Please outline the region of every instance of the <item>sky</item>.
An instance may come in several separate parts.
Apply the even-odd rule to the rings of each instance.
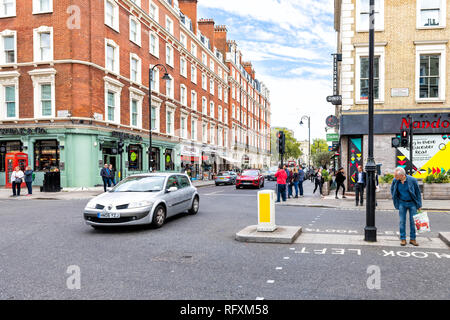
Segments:
[[[198,18],[213,18],[216,25],[226,25],[228,30],[228,40],[235,40],[243,55],[243,60],[252,62],[258,80],[262,81],[270,89],[270,97],[272,117],[271,126],[286,127],[294,131],[295,137],[299,140],[308,140],[307,121],[303,126],[299,125],[302,116],[311,116],[311,141],[315,138],[325,138],[325,120],[327,116],[334,114],[334,106],[326,101],[326,97],[332,94],[332,55],[336,50],[336,33],[334,29],[334,0],[198,0]]]

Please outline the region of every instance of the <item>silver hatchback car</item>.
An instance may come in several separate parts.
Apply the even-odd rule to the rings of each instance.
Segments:
[[[84,210],[84,218],[87,224],[95,228],[110,226],[122,226],[146,224],[152,224],[158,228],[163,225],[167,217],[187,211],[191,214],[196,214],[199,209],[199,195],[196,188],[192,185],[190,180],[187,175],[174,173],[152,173],[129,176],[109,191],[98,196],[89,201]]]

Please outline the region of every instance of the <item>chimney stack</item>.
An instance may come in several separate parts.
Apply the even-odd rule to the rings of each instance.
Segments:
[[[200,19],[198,22],[198,27],[201,33],[209,39],[211,47],[211,51],[214,51],[214,24],[215,24],[213,19]]]
[[[182,13],[188,17],[192,22],[194,33],[195,34],[197,34],[197,0],[179,0],[179,7]]]

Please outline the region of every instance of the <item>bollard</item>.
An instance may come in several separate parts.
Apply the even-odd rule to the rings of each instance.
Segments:
[[[267,232],[271,232],[277,229],[277,227],[275,224],[275,192],[272,190],[264,190],[258,192],[258,222],[257,231]]]

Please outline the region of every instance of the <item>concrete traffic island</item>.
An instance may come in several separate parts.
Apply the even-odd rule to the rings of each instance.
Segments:
[[[238,241],[244,242],[263,243],[272,243],[291,244],[298,238],[302,231],[302,226],[278,226],[275,230],[271,232],[263,231],[257,231],[258,225],[253,225],[247,227],[236,233],[235,238]]]
[[[439,238],[450,247],[450,232],[440,232],[439,234]]]

